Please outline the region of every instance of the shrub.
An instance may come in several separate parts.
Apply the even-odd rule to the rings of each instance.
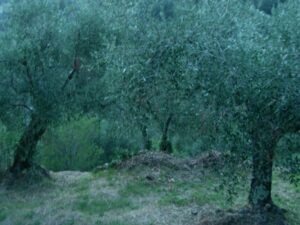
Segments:
[[[66,122],[56,127],[49,129],[39,146],[41,152],[38,157],[42,164],[48,168],[55,171],[62,170],[90,170],[99,165],[104,151],[98,146],[96,144],[96,140],[99,135],[99,123],[97,118],[91,118],[86,116],[78,119],[74,119]]]

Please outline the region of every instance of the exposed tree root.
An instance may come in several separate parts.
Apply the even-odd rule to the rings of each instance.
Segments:
[[[29,185],[39,183],[45,180],[50,180],[51,178],[49,171],[47,170],[43,167],[37,164],[33,165],[29,168],[16,171],[7,170],[5,174],[4,174],[2,178],[2,182],[5,186],[26,185],[24,184]]]

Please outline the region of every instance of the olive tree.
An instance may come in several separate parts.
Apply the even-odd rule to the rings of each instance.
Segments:
[[[0,55],[1,59],[1,90],[6,93],[1,97],[1,114],[7,114],[20,115],[26,119],[24,130],[16,146],[14,159],[9,171],[15,177],[19,177],[28,170],[35,168],[41,169],[34,161],[37,144],[50,124],[55,121],[65,112],[72,113],[69,109],[71,105],[81,105],[80,101],[74,102],[74,98],[79,99],[85,92],[79,92],[78,87],[82,91],[89,83],[75,83],[71,80],[84,78],[94,85],[100,76],[103,68],[101,58],[101,51],[104,47],[103,23],[102,18],[95,14],[95,7],[87,3],[81,5],[77,2],[77,7],[71,5],[62,11],[59,6],[59,1],[39,0],[31,1],[11,1],[7,9],[7,19],[5,23],[5,31],[1,32],[1,45],[6,47],[1,49]]]
[[[247,76],[243,84],[236,93],[243,104],[245,108],[244,124],[247,125],[247,131],[251,139],[253,147],[253,171],[249,201],[253,206],[261,208],[266,206],[266,204],[273,206],[271,195],[272,177],[272,169],[276,147],[280,139],[286,134],[300,131],[300,90],[299,92],[300,80],[299,56],[300,46],[300,34],[298,28],[300,11],[298,5],[300,1],[290,1],[284,6],[276,11],[267,26],[267,33],[263,37],[258,35],[256,49],[252,49],[246,53],[251,59],[245,72]]]
[[[189,13],[196,13],[193,22],[194,28],[191,32],[195,34],[187,55],[183,54],[186,60],[185,67],[189,66],[195,70],[196,78],[190,69],[187,75],[196,85],[185,87],[191,92],[198,91],[198,95],[210,102],[223,120],[232,118],[250,142],[252,159],[252,175],[249,196],[249,203],[253,209],[276,209],[271,197],[273,163],[276,145],[285,134],[299,131],[300,118],[299,73],[299,32],[297,28],[299,16],[299,1],[289,1],[281,7],[274,11],[274,15],[270,17],[258,12],[248,4],[237,1],[225,1],[205,1],[200,4]],[[177,37],[182,40],[186,37],[179,30]]]
[[[298,1],[289,1],[277,9],[271,17],[261,13],[249,4],[243,2],[222,0],[223,1],[204,1],[193,7],[186,3],[179,6],[189,7],[190,11],[183,16],[174,19],[164,18],[162,12],[158,19],[145,17],[142,28],[134,23],[128,25],[128,31],[130,38],[122,47],[120,51],[122,56],[119,64],[125,84],[122,88],[124,96],[128,97],[153,118],[157,117],[159,121],[166,121],[167,126],[173,112],[182,117],[182,107],[178,107],[178,99],[180,103],[185,97],[197,94],[199,98],[213,106],[222,120],[232,119],[248,140],[252,159],[252,175],[249,196],[249,203],[253,209],[276,209],[271,197],[273,164],[276,145],[283,136],[291,132],[298,132],[300,119],[299,90],[299,32],[297,28],[299,13]]]
[[[235,20],[236,14],[231,18],[235,28],[232,36],[226,40],[227,44],[219,52],[225,56],[221,65],[217,61],[218,68],[214,74],[215,79],[211,79],[208,83],[214,80],[215,87],[211,93],[220,100],[216,102],[223,111],[239,124],[240,128],[246,135],[250,142],[252,158],[252,173],[249,202],[253,209],[263,210],[268,209],[276,209],[271,197],[273,164],[276,146],[281,138],[288,133],[298,132],[300,128],[300,94],[299,89],[300,81],[298,60],[299,62],[299,32],[297,28],[299,13],[298,1],[289,1],[285,6],[275,11],[273,17],[267,17],[262,14],[255,13],[250,9],[244,10],[243,15],[239,15],[239,21]]]
[[[124,19],[127,23],[126,29],[123,30],[124,38],[115,51],[116,71],[119,71],[119,86],[115,88],[120,89],[120,97],[122,98],[123,108],[133,117],[141,131],[144,142],[144,147],[151,147],[150,138],[148,132],[151,122],[156,124],[161,134],[160,146],[160,150],[172,152],[172,147],[169,138],[169,133],[170,127],[184,115],[183,110],[185,105],[189,104],[185,94],[186,87],[191,83],[191,77],[187,78],[187,73],[192,73],[192,68],[188,67],[189,57],[189,51],[192,47],[193,37],[195,39],[193,19],[194,14],[186,14],[185,10],[192,5],[177,1],[173,2],[167,1],[140,1],[133,5],[131,9]]]

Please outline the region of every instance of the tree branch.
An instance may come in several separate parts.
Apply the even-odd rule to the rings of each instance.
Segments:
[[[167,119],[166,124],[165,122],[164,133],[167,134],[168,132],[168,130],[173,117],[173,113],[170,113],[168,118]]]
[[[73,68],[71,72],[69,74],[66,80],[62,86],[61,89],[61,91],[65,91],[64,90],[68,84],[73,78],[76,71],[77,71],[76,68]]]
[[[11,103],[8,105],[10,105],[14,107],[22,107],[26,109],[31,112],[34,110],[32,109],[28,106],[25,104],[19,103],[15,104]]]
[[[34,84],[33,79],[31,75],[29,66],[28,65],[27,59],[24,59],[21,63],[24,67],[25,65],[26,72],[25,74],[27,78],[32,89],[34,89]]]
[[[80,68],[80,63],[79,52],[80,42],[81,38],[80,31],[78,31],[76,44],[75,49],[75,54],[73,64],[73,68],[71,72],[69,74],[66,80],[61,88],[61,91],[65,91],[64,90],[70,81],[73,79],[75,72],[78,72]]]

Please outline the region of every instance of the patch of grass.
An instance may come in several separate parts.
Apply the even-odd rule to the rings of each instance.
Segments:
[[[4,210],[0,208],[0,222],[4,221],[7,217],[7,215]]]
[[[38,206],[42,201],[41,199],[37,199],[33,200],[32,198],[27,198],[25,199],[21,194],[15,195],[9,193],[8,192],[6,196],[0,195],[0,202],[1,206],[0,207],[3,206],[3,209],[0,208],[0,220],[1,222],[1,218],[8,217],[12,215],[16,215],[17,214],[23,218],[29,218],[33,216],[33,212],[32,210]]]
[[[94,178],[104,177],[108,180],[112,180],[116,177],[117,173],[117,170],[116,170],[112,168],[108,168],[108,169],[98,171],[93,173]]]
[[[299,185],[297,188],[295,185],[291,184],[287,181],[280,178],[280,174],[276,173],[274,173],[273,180],[273,199],[274,201],[278,206],[283,208],[287,210],[287,214],[286,215],[290,224],[293,225],[298,225],[300,221],[300,196],[299,192],[300,188]]]
[[[35,215],[33,211],[29,210],[29,211],[25,213],[24,218],[30,220],[32,220],[33,219]]]
[[[289,211],[286,213],[286,217],[290,225],[299,225],[300,219],[299,210],[298,212],[292,211],[294,212]]]
[[[195,191],[192,195],[192,201],[196,203],[201,206],[207,204],[212,204],[217,205],[223,208],[224,208],[229,205],[230,205],[229,202],[227,202],[225,198],[222,194],[223,193],[216,191],[218,190],[211,191],[213,190],[197,190],[199,191]]]
[[[34,222],[28,224],[32,225],[40,225],[42,223],[39,221],[32,221]],[[23,224],[22,222],[21,224]],[[67,225],[66,223],[65,225]]]
[[[103,221],[99,221],[95,224],[98,225],[133,225],[128,223],[127,223],[123,221],[113,221],[105,223],[101,222]]]
[[[85,181],[85,180],[77,184],[74,188],[74,190],[75,192],[80,194],[81,193],[86,193],[88,191],[90,183],[90,181]]]
[[[116,169],[112,168],[109,168],[105,170],[101,170],[93,173],[93,178],[96,179],[101,178],[105,178],[108,184],[108,186],[110,186],[112,187],[118,184],[118,181],[122,179],[120,176],[120,174]]]
[[[164,194],[159,201],[159,204],[163,206],[168,205],[185,206],[193,202],[192,201],[190,194],[190,190],[191,190],[196,186],[195,183],[191,182],[176,181],[169,183],[165,184],[164,188]]]
[[[214,185],[200,182],[199,181],[195,182],[191,180],[192,181],[177,181],[173,183],[168,184],[169,187],[166,186],[164,192],[166,193],[162,197],[159,202],[160,205],[168,205],[185,206],[190,204],[195,203],[199,205],[203,205],[208,203],[211,204],[219,204],[220,200],[222,200],[222,195],[219,193],[217,193],[213,190],[211,190]],[[212,182],[210,178],[209,183]]]
[[[191,203],[191,199],[187,198],[183,197],[185,196],[180,196],[179,193],[175,192],[169,192],[160,199],[159,204],[162,205],[168,205],[172,204],[180,207],[183,206],[185,206]]]
[[[75,219],[71,218],[69,219],[65,222],[64,221],[63,225],[74,225],[75,223]]]
[[[74,209],[87,214],[91,215],[96,214],[102,216],[104,215],[104,213],[112,210],[125,209],[132,209],[134,208],[132,204],[127,198],[109,199],[105,199],[89,200],[87,196],[83,196],[83,198],[78,201],[74,203]]]
[[[226,191],[219,188],[220,181],[218,180],[218,176],[212,174],[208,174],[199,181],[188,180],[190,181],[178,181],[173,184],[173,191],[169,192],[164,196],[160,202],[162,205],[169,204],[174,204],[178,206],[183,206],[187,205],[191,203],[195,203],[201,206],[206,205],[204,204],[216,205],[225,209],[228,208],[239,205],[243,205],[246,204],[245,195],[245,191],[241,184],[237,189],[237,195],[231,196],[234,198],[230,201],[228,201],[228,197]]]
[[[158,184],[150,183],[140,180],[138,181],[130,181],[124,188],[119,191],[120,196],[125,197],[135,196],[139,196],[141,197],[149,195],[149,193],[157,193],[161,191],[161,186]]]
[[[57,189],[54,182],[54,189],[47,186],[23,189],[11,190],[0,189],[0,223],[5,220],[10,221],[12,225],[20,225],[24,224],[37,225],[43,223],[43,219],[38,214],[40,207],[47,201],[50,216],[55,217],[56,213],[66,209],[66,214],[62,216],[63,221],[62,225],[67,225],[78,224],[77,219],[71,219],[68,212],[76,210],[84,224],[115,225],[137,225],[141,224],[153,225],[158,223],[151,223],[154,219],[149,218],[149,224],[146,222],[142,223],[138,216],[135,221],[128,220],[128,215],[138,215],[142,217],[135,209],[146,207],[153,204],[158,207],[165,208],[169,205],[188,208],[193,207],[195,203],[200,207],[206,204],[221,207],[224,209],[233,208],[239,208],[247,204],[247,198],[249,185],[241,182],[237,188],[237,193],[231,203],[227,201],[226,191],[218,188],[220,176],[208,172],[197,179],[182,178],[173,173],[174,177],[171,182],[168,176],[149,182],[145,178],[137,175],[126,172],[118,172],[114,170],[107,170],[96,174],[92,177],[83,177],[68,185],[61,187],[62,183]],[[300,188],[290,184],[275,172],[273,186],[273,198],[275,203],[288,210],[287,216],[290,225],[299,225],[300,217],[300,196],[299,194]],[[94,193],[102,188],[106,189],[100,194]],[[113,189],[107,187],[110,179]]]

